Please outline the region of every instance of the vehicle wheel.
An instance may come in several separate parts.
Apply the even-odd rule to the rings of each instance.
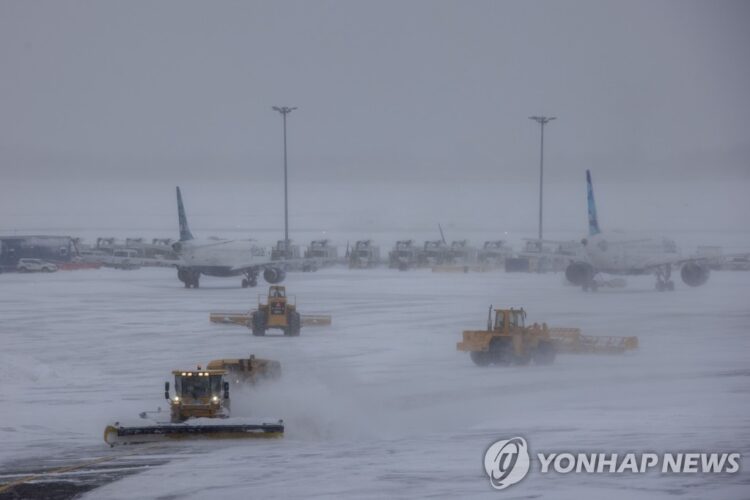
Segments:
[[[489,352],[491,359],[494,364],[505,366],[509,365],[514,360],[513,347],[510,338],[496,338],[491,341],[489,347]]]
[[[249,281],[247,279],[243,279],[241,283],[242,288],[247,288],[249,285]]]
[[[49,267],[43,267],[42,270],[42,272],[48,273],[52,271],[51,270]]]
[[[491,356],[489,352],[483,351],[471,351],[470,354],[471,360],[478,366],[486,366],[490,364],[491,360]]]
[[[251,324],[252,334],[255,336],[264,336],[266,329],[266,317],[264,312],[260,311],[257,311],[252,314],[251,320]]]
[[[553,363],[555,358],[556,353],[556,349],[553,342],[549,341],[540,341],[537,347],[533,353],[533,359],[535,364],[542,365],[548,365]]]
[[[301,329],[301,315],[295,311],[290,313],[288,320],[288,327],[287,329],[289,336],[299,336]]]
[[[19,268],[19,272],[24,273],[25,273],[30,271],[26,268],[24,267],[20,267],[22,268]]]

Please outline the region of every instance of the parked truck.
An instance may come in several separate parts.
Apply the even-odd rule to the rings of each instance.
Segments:
[[[414,244],[413,240],[400,240],[402,241],[397,241],[393,249],[389,254],[389,267],[394,269],[405,270],[416,267],[419,263],[419,259],[421,251],[419,247]]]
[[[355,243],[354,247],[351,251],[349,257],[349,267],[354,269],[369,268],[376,267],[380,262],[380,248],[373,244],[371,240],[360,240]]]

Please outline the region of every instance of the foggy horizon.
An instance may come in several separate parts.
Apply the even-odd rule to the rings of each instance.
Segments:
[[[538,113],[559,117],[545,129],[545,177],[551,181],[578,181],[579,172],[589,168],[610,181],[682,178],[740,180],[750,179],[750,141],[744,121],[750,110],[750,66],[746,61],[750,7],[746,2],[467,2],[273,2],[240,4],[221,2],[100,3],[7,1],[0,4],[0,59],[7,75],[0,84],[0,160],[4,179],[58,180],[70,178],[168,180],[174,184],[207,179],[247,182],[280,180],[282,160],[282,121],[271,105],[299,106],[288,118],[290,180],[297,181],[348,179],[433,182],[506,180],[535,182],[538,178],[539,126],[527,118]]]

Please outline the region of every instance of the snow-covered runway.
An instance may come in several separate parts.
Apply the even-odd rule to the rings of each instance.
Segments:
[[[282,361],[283,379],[233,395],[234,415],[284,418],[287,432],[283,440],[168,444],[157,450],[170,461],[89,492],[90,498],[206,497],[214,492],[239,497],[461,497],[514,498],[553,494],[558,498],[620,498],[645,497],[730,498],[747,495],[750,477],[744,470],[732,475],[684,474],[540,474],[536,462],[524,481],[501,493],[492,489],[482,467],[483,453],[493,441],[520,435],[527,439],[532,451],[650,452],[691,451],[750,453],[750,396],[749,273],[713,273],[707,285],[693,290],[680,283],[674,293],[655,293],[651,277],[631,278],[627,288],[590,294],[562,284],[561,275],[506,274],[502,272],[454,274],[379,269],[358,271],[337,268],[289,275],[285,284],[303,313],[332,313],[331,327],[304,327],[300,338],[253,337],[246,328],[208,323],[210,310],[241,310],[251,307],[265,288],[242,290],[234,280],[204,279],[199,290],[185,290],[171,269],[95,270],[38,275],[3,274],[0,278],[0,470],[7,470],[20,461],[38,460],[40,466],[62,456],[99,458],[124,451],[105,447],[101,435],[106,423],[164,405],[163,384],[173,368],[189,368],[216,358],[255,355]],[[454,347],[464,329],[483,327],[488,306],[525,306],[531,321],[577,327],[592,335],[639,335],[640,351],[628,356],[558,356],[555,365],[480,369]]]

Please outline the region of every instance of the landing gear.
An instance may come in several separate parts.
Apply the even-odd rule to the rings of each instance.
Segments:
[[[674,291],[674,283],[671,279],[671,265],[667,265],[657,269],[656,274],[657,281],[656,282],[655,287],[657,291]]]
[[[589,283],[584,283],[582,287],[583,291],[585,292],[590,291],[594,292],[598,291],[598,284],[594,281],[593,280]]]
[[[583,283],[582,288],[584,292],[590,291],[594,292],[598,291],[599,285],[595,279],[593,275],[588,280]]]
[[[246,274],[246,278],[243,278],[241,284],[242,288],[253,287],[257,286],[257,282],[258,272],[257,270],[249,270]]]
[[[184,288],[199,288],[200,272],[195,271],[190,269],[186,269],[178,269],[178,279],[184,283]]]
[[[314,262],[304,262],[302,266],[302,271],[305,272],[314,272],[318,270],[318,265]]]

